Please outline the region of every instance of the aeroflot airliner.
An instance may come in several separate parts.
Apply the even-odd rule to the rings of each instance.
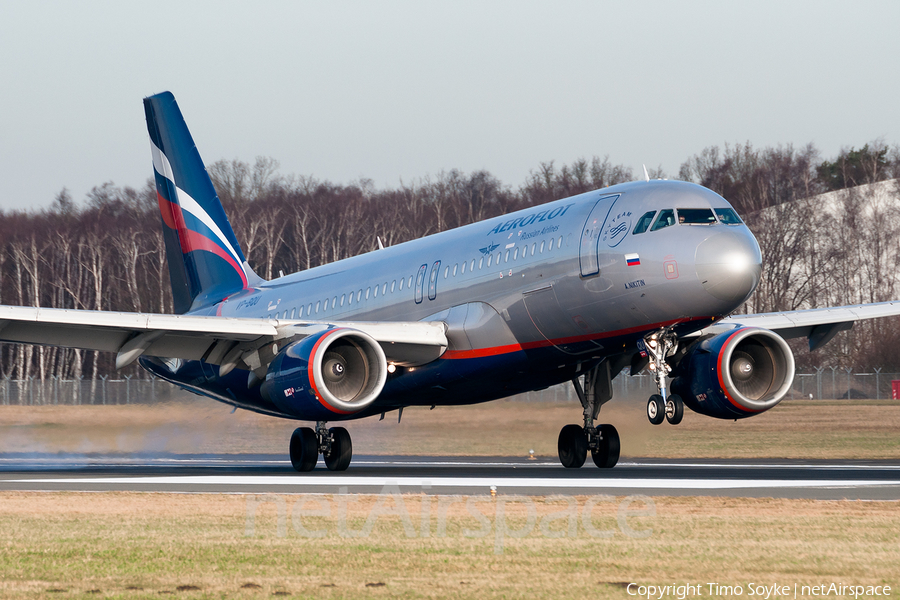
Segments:
[[[755,290],[762,260],[756,239],[724,198],[698,185],[673,181],[638,181],[597,190],[267,281],[256,275],[246,261],[172,93],[146,97],[144,103],[176,315],[88,311],[0,306],[0,341],[53,345],[115,352],[118,369],[138,360],[146,370],[183,388],[241,408],[275,416],[316,423],[293,431],[289,456],[296,471],[311,471],[321,455],[328,470],[343,471],[351,463],[352,441],[346,428],[325,424],[368,417],[407,407],[474,404],[571,381],[582,404],[581,423],[564,426],[558,437],[559,460],[566,468],[581,468],[589,451],[596,466],[611,469],[619,458],[619,435],[611,424],[596,424],[602,405],[612,398],[611,378],[629,366],[633,375],[647,367],[654,375],[658,392],[649,398],[645,411],[651,423],[680,423],[685,407],[713,418],[740,419],[771,409],[789,393],[794,374],[794,358],[784,338],[806,336],[813,350],[858,320],[900,314],[900,302],[770,314],[729,316]]]

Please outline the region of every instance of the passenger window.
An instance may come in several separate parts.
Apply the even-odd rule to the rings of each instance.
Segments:
[[[357,303],[359,303],[361,301],[362,297],[362,291],[360,288],[357,293]]]
[[[718,216],[719,221],[727,225],[739,225],[742,223],[736,212],[732,209],[728,208],[718,208],[714,210]]]
[[[642,215],[639,219],[633,231],[633,234],[641,234],[646,232],[653,220],[653,216],[655,215],[656,211],[649,211]]]
[[[492,254],[488,256],[487,266],[490,267],[492,264],[493,259],[493,255]]]
[[[291,310],[291,318],[292,320],[296,318],[296,307]]]
[[[666,209],[659,212],[656,220],[651,228],[651,231],[655,231],[675,224],[674,209]]]
[[[328,310],[329,306],[329,301],[327,298],[324,302],[323,307],[323,312]]]
[[[537,245],[536,247],[536,242],[532,244],[531,250],[531,254],[533,257],[536,253]]]
[[[399,283],[399,291],[402,291],[404,287],[405,278],[400,278]]]
[[[463,262],[461,266],[461,269],[460,274],[462,275],[466,273],[467,266],[467,262]]]
[[[311,302],[308,306],[307,311],[307,315],[310,316],[313,314],[313,305]]]
[[[509,262],[510,250],[506,250],[504,258],[504,262]]]
[[[410,276],[408,280],[407,288],[408,287],[412,287],[413,283],[413,276]]]
[[[470,271],[474,271],[475,269],[475,259],[472,259],[470,267]]]
[[[560,236],[557,241],[557,247],[561,249],[563,245],[563,236]]]
[[[446,280],[449,276],[449,266],[446,266],[445,269],[444,273],[444,277]]]
[[[554,246],[554,240],[552,237],[549,241],[548,246],[548,251],[552,251]]]
[[[371,292],[371,288],[369,287],[367,287],[365,294],[365,299],[368,300],[370,296]]]
[[[319,312],[319,310],[321,305],[321,301],[317,301],[316,303],[315,312],[317,315]]]
[[[484,265],[484,257],[481,257],[479,261],[478,269],[482,269]]]
[[[519,249],[517,246],[514,250],[513,255],[513,259],[514,261],[518,259]]]
[[[694,225],[698,224],[709,225],[716,223],[716,219],[711,209],[706,208],[690,209],[679,208],[677,210],[678,220],[679,224],[689,224]]]
[[[298,318],[302,318],[304,313],[304,306],[301,306],[299,307]]]
[[[385,282],[382,287],[382,295],[386,295],[387,291],[387,286],[388,286],[387,282]]]
[[[546,241],[542,240],[540,248],[540,253],[543,253],[545,248],[545,242]]]
[[[457,275],[458,269],[458,264],[455,264],[453,268],[453,272],[452,273],[454,277]]]
[[[501,252],[499,252],[496,254],[495,261],[498,266],[499,265],[501,260]]]
[[[396,288],[396,280],[395,280],[391,282],[391,293],[395,293],[394,292]]]
[[[373,298],[378,298],[379,286],[375,285],[373,291]]]
[[[345,294],[342,294],[340,302],[340,306],[343,307],[345,302],[346,296]]]

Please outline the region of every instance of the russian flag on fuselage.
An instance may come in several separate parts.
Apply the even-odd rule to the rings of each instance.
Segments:
[[[169,91],[144,99],[160,212],[162,220],[176,312],[182,313],[193,308],[214,303],[248,286],[248,278],[244,267],[245,259],[173,95]]]

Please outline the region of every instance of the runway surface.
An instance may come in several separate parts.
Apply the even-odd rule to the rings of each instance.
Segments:
[[[45,491],[134,491],[188,493],[371,493],[399,489],[404,492],[439,494],[487,494],[493,485],[498,493],[529,495],[579,494],[643,495],[656,496],[670,495],[872,500],[900,500],[900,461],[695,460],[624,459],[612,470],[600,470],[588,460],[582,469],[565,469],[554,459],[356,456],[347,472],[330,473],[321,462],[312,473],[295,473],[285,455],[135,455],[1,454],[0,459],[0,490]]]

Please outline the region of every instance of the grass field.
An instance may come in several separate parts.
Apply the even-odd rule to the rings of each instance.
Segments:
[[[617,526],[617,503],[600,503],[590,513],[589,524],[610,537],[589,537],[579,515],[575,537],[569,537],[567,520],[536,526],[525,538],[504,538],[501,554],[493,531],[478,539],[465,531],[497,527],[496,500],[486,496],[474,499],[477,513],[486,515],[487,526],[469,514],[463,498],[446,508],[445,530],[437,530],[440,498],[429,498],[429,535],[421,536],[423,496],[392,498],[383,505],[388,513],[402,503],[410,516],[414,537],[407,537],[398,515],[379,515],[369,536],[350,539],[340,537],[338,498],[318,496],[318,505],[303,504],[309,496],[283,496],[289,522],[279,538],[275,503],[254,505],[254,531],[247,536],[248,499],[238,495],[0,493],[0,596],[24,598],[109,597],[261,598],[276,595],[315,598],[629,598],[623,584],[702,584],[702,597],[710,597],[707,583],[742,587],[748,597],[748,584],[815,585],[832,582],[856,585],[891,585],[894,596],[900,588],[900,503],[829,502],[800,500],[702,498],[658,498],[652,501],[655,514],[628,517],[628,525],[648,537],[629,537]],[[374,496],[344,496],[346,521],[350,529],[359,530],[378,502]],[[505,507],[505,525],[514,530],[526,527],[526,505],[508,501]],[[549,498],[536,502],[537,520],[568,506],[565,500]],[[306,510],[327,508],[329,517],[296,516],[294,503]],[[298,518],[305,529],[325,532],[323,538],[302,537],[295,529]],[[576,498],[577,511],[584,512],[588,497]]]
[[[741,598],[750,596],[748,585],[891,585],[893,597],[900,591],[900,502],[868,502],[708,498],[656,498],[624,508],[623,498],[540,498],[526,502],[505,497],[361,496],[256,496],[119,493],[0,493],[0,598],[122,597],[251,598],[286,596],[309,598],[628,598],[626,584],[702,585],[696,597],[738,597],[713,593],[706,585],[741,586]],[[863,459],[900,458],[900,403],[891,401],[789,401],[758,417],[738,422],[716,421],[689,412],[681,426],[650,426],[639,401],[613,401],[603,409],[603,420],[619,427],[625,457],[741,457]],[[286,453],[287,440],[297,423],[231,410],[210,400],[148,406],[0,407],[0,453],[33,452]],[[348,424],[357,454],[524,455],[556,456],[556,436],[563,423],[578,422],[580,406],[565,403],[501,401],[473,407],[406,410],[399,425],[395,414]],[[369,535],[342,538],[343,531],[362,531],[372,518]],[[299,534],[311,530],[325,533],[320,539]],[[408,512],[410,522],[404,525],[399,504]],[[647,508],[650,514],[634,515],[634,508]],[[279,531],[278,507],[285,513]],[[649,534],[632,538],[631,530]],[[309,516],[316,508],[327,515]],[[622,509],[627,528],[618,520]]]
[[[623,456],[642,457],[900,459],[900,402],[887,400],[786,401],[767,413],[739,421],[722,421],[687,412],[683,423],[677,426],[648,424],[641,399],[609,402],[601,411],[601,421],[615,424],[621,435]],[[291,432],[300,423],[241,411],[231,414],[229,407],[207,399],[148,406],[0,406],[0,452],[116,452],[233,453],[242,452],[285,453]],[[398,425],[396,411],[380,421],[375,417],[345,424],[351,433],[355,454],[387,454],[527,456],[531,449],[539,456],[555,456],[558,432],[564,424],[580,422],[581,407],[574,403],[503,400],[477,406],[406,409]]]

